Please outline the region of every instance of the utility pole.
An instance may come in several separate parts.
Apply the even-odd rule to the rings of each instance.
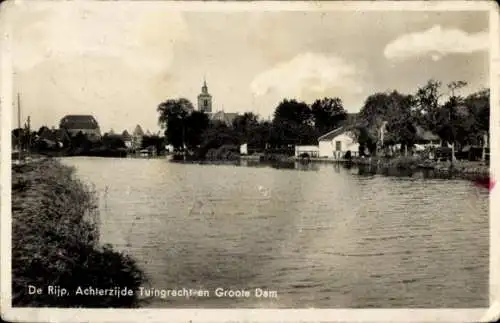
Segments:
[[[27,119],[27,132],[28,138],[27,151],[27,155],[30,156],[31,138],[31,133],[30,120],[30,116],[28,116]]]
[[[18,158],[19,162],[21,161],[22,145],[21,136],[23,135],[23,131],[21,127],[21,115],[20,96],[18,92],[17,97],[18,116]]]

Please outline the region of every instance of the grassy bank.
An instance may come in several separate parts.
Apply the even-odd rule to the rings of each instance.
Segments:
[[[109,245],[101,246],[98,241],[99,233],[98,214],[96,196],[90,189],[74,177],[74,170],[61,164],[53,158],[21,165],[13,165],[12,174],[12,274],[13,306],[87,307],[134,307],[139,304],[136,295],[119,297],[113,296],[88,296],[75,294],[78,287],[109,288],[120,287],[135,290],[144,282],[145,277],[132,258],[114,251]],[[59,286],[68,290],[70,294],[62,297],[47,294],[48,286]],[[43,293],[30,296],[28,288],[30,285],[42,289]]]

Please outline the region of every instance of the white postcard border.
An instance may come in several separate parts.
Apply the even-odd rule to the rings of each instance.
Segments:
[[[475,309],[278,309],[65,309],[39,308],[11,308],[11,139],[13,98],[11,36],[8,23],[4,20],[2,28],[1,51],[1,86],[0,90],[1,106],[1,157],[0,161],[1,186],[1,264],[1,312],[3,320],[14,321],[47,322],[78,322],[82,321],[111,322],[173,321],[208,322],[251,321],[274,322],[320,321],[393,322],[466,322],[492,321],[498,319],[500,312],[500,254],[499,249],[500,225],[498,217],[491,216],[499,211],[500,188],[493,189],[490,193],[490,271],[489,275],[490,295],[490,307]],[[274,1],[236,2],[164,1],[172,10],[193,11],[344,11],[364,10],[369,11],[464,11],[490,11],[490,99],[491,171],[493,180],[499,173],[498,154],[500,146],[499,132],[500,119],[498,106],[500,102],[498,77],[500,69],[499,52],[500,39],[499,32],[499,10],[495,2],[485,1],[443,1],[426,1],[326,2],[321,1],[309,2],[278,2]],[[8,1],[2,5],[2,10],[11,5],[26,5],[29,1]],[[132,5],[146,5],[147,1],[128,1]],[[116,2],[99,2],[107,6]],[[46,1],[47,6],[56,1]],[[67,1],[65,5],[71,5],[71,1]]]

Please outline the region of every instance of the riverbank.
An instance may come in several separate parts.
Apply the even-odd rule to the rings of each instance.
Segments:
[[[372,173],[388,174],[399,173],[411,174],[425,170],[428,175],[432,177],[445,178],[461,178],[471,180],[489,180],[490,171],[488,162],[457,160],[452,164],[448,161],[439,161],[424,159],[420,157],[412,157],[380,158],[360,158],[344,159],[322,158],[303,158],[285,155],[269,154],[256,154],[254,155],[242,155],[238,160],[246,165],[250,162],[252,165],[259,164],[291,164],[298,163],[302,165],[309,164],[332,164],[343,165],[347,167],[357,166]],[[199,163],[224,164],[230,161],[218,160],[220,161],[198,161]],[[191,163],[196,163],[196,161],[191,161]]]
[[[293,160],[306,163],[310,162],[315,163],[336,163],[374,168],[387,169],[397,169],[410,171],[414,171],[420,169],[424,169],[431,170],[439,174],[444,175],[462,176],[466,177],[475,176],[482,179],[489,177],[490,173],[488,163],[478,161],[456,160],[453,164],[449,161],[440,161],[424,159],[419,157],[400,157],[388,159],[389,158],[364,158],[342,159],[320,158],[305,158],[292,157]]]
[[[12,166],[12,306],[85,307],[103,308],[110,307],[135,307],[139,305],[137,295],[107,296],[89,296],[76,294],[78,287],[111,288],[118,286],[135,290],[145,282],[145,276],[131,257],[115,251],[108,245],[99,245],[99,216],[95,193],[74,177],[74,169],[61,165],[56,159],[48,158]],[[70,293],[66,295],[48,294],[48,288],[52,286],[58,286]],[[42,293],[30,294],[27,286],[34,286],[42,289]]]

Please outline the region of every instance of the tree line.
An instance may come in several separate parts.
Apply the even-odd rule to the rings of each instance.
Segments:
[[[347,119],[347,113],[343,106],[342,101],[338,98],[325,98],[317,100],[311,105],[292,99],[284,99],[279,103],[274,112],[272,120],[264,120],[252,112],[247,112],[234,118],[230,124],[217,120],[211,120],[207,114],[201,111],[195,111],[191,102],[184,98],[170,99],[158,105],[159,123],[165,130],[166,141],[173,146],[176,151],[187,150],[202,158],[212,149],[216,149],[222,146],[233,147],[233,149],[241,144],[246,143],[251,150],[262,151],[288,149],[294,145],[309,145],[317,142],[317,137],[326,132],[343,124]]]
[[[118,134],[106,133],[101,137],[97,139],[92,139],[82,132],[72,135],[62,129],[50,129],[46,126],[42,126],[36,131],[31,131],[28,127],[12,129],[12,147],[16,147],[20,146],[22,150],[43,154],[69,156],[81,155],[102,156],[124,156],[132,150],[125,142],[123,136]],[[134,149],[139,150],[154,147],[159,154],[165,150],[165,137],[156,135],[146,135],[142,136],[140,145]]]
[[[467,85],[465,81],[450,82],[443,91],[443,84],[435,80],[430,80],[423,86],[418,88],[415,94],[404,94],[394,91],[370,95],[366,100],[359,114],[359,122],[356,127],[360,149],[367,149],[373,154],[381,147],[397,144],[401,144],[401,149],[410,149],[419,141],[417,127],[432,132],[438,136],[443,146],[453,145],[457,150],[467,145],[476,146],[483,145],[489,129],[490,105],[489,101],[490,97],[489,89],[484,89],[466,96],[459,95],[457,91]],[[382,143],[379,136],[381,128],[385,125],[387,139]]]
[[[294,145],[317,145],[319,136],[341,126],[350,127],[360,147],[361,154],[368,152],[373,155],[388,145],[400,144],[401,149],[411,149],[419,140],[418,127],[437,135],[443,145],[451,144],[461,147],[468,145],[483,145],[484,135],[489,133],[489,89],[484,89],[464,97],[458,94],[458,90],[466,86],[466,82],[460,81],[447,84],[445,91],[441,82],[434,80],[430,80],[413,94],[406,94],[395,91],[378,92],[368,97],[354,120],[349,120],[347,111],[339,97],[318,99],[310,105],[304,102],[293,99],[283,99],[275,109],[272,120],[264,120],[252,112],[248,112],[236,117],[231,124],[210,120],[209,116],[203,112],[194,110],[192,103],[184,98],[170,99],[158,105],[159,123],[165,130],[166,141],[172,145],[176,151],[188,150],[203,158],[210,149],[216,149],[222,146],[236,146],[247,142],[249,149],[260,151],[278,150],[282,149],[290,151]],[[380,131],[385,128],[385,141],[381,142]]]

